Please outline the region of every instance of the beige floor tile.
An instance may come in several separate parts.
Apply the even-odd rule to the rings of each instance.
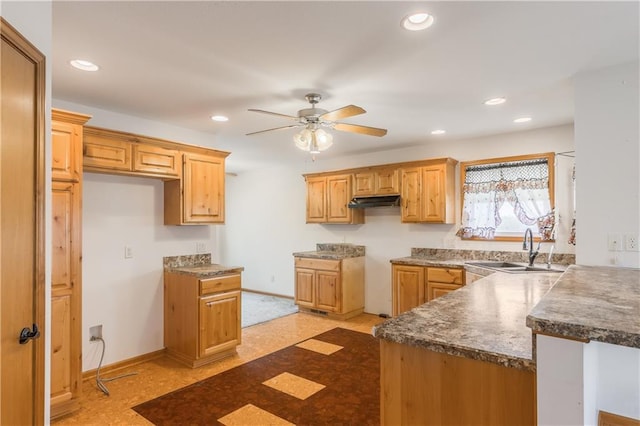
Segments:
[[[305,400],[314,394],[325,388],[326,386],[290,373],[285,372],[262,383],[262,384],[270,387],[297,398],[301,400]]]
[[[275,426],[282,426],[295,425],[287,421],[262,409],[251,404],[247,404],[239,409],[217,420],[227,426],[245,426],[252,425]]]
[[[344,348],[341,346],[325,342],[314,339],[309,339],[294,346],[305,349],[326,355],[330,355]]]

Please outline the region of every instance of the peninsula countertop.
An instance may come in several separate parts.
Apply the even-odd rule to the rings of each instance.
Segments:
[[[552,288],[533,309],[527,317],[527,325],[535,332],[566,337],[572,339],[580,339],[591,340],[636,348],[640,348],[640,269],[586,266],[574,265],[569,268]]]
[[[373,335],[384,340],[420,347],[430,350],[490,362],[509,367],[527,370],[535,370],[535,362],[532,358],[532,334],[525,322],[528,313],[542,298],[558,279],[559,273],[547,273],[513,274],[497,272],[464,287],[384,322],[373,329]]]

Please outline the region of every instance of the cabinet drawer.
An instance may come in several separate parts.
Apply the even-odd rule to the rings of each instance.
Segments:
[[[429,281],[445,283],[463,284],[463,269],[431,268],[427,268],[427,280]]]
[[[317,270],[338,271],[340,270],[340,260],[325,259],[307,258],[295,258],[295,266],[301,268],[305,268]]]
[[[238,275],[234,275],[218,277],[207,279],[200,280],[200,295],[202,295],[239,289],[241,288],[241,277],[238,273]]]

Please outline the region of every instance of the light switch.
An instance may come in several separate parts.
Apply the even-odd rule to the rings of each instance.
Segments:
[[[128,259],[133,257],[133,252],[132,247],[128,246],[125,246],[124,251],[124,255],[125,259]]]

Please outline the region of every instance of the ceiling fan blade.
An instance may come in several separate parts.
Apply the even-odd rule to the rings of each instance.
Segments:
[[[299,127],[303,125],[301,124],[293,124],[295,125],[291,125],[274,128],[264,130],[248,133],[246,134],[247,136],[267,132],[279,130],[282,130],[290,128]]]
[[[334,129],[341,131],[358,133],[368,135],[381,137],[387,134],[387,129],[377,128],[365,126],[349,124],[345,123],[337,123],[334,125]]]
[[[353,105],[349,105],[344,107],[331,111],[325,113],[319,116],[319,120],[334,121],[339,120],[345,118],[365,113],[366,112],[363,108]]]
[[[285,114],[284,114],[257,109],[248,109],[248,111],[255,112],[278,116],[296,120],[298,119],[298,117]]]

